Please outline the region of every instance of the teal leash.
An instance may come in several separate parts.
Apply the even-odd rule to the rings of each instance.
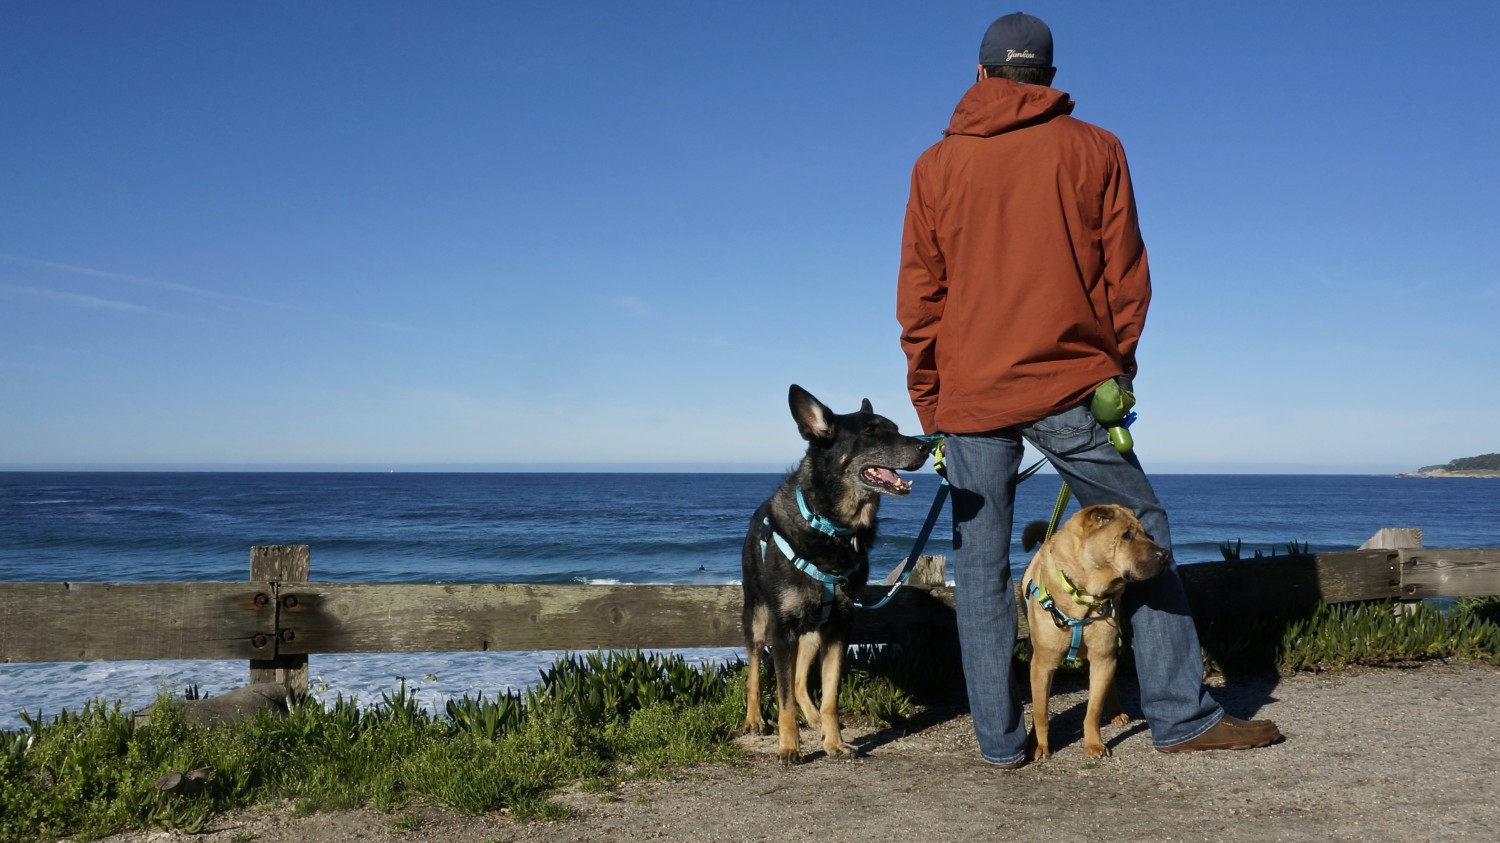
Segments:
[[[949,495],[950,485],[945,474],[940,472],[940,483],[932,504],[910,552],[895,571],[896,580],[889,591],[875,604],[867,606],[856,601],[855,608],[874,610],[887,605],[894,596],[909,580],[923,549],[929,539]],[[1035,474],[1045,462],[1044,457],[1017,475],[1017,483],[1021,482]],[[939,434],[914,437],[932,443],[941,443],[943,436]],[[941,458],[935,466],[941,466]]]
[[[874,610],[884,607],[908,581],[915,567],[915,563],[929,538],[948,496],[949,484],[946,477],[940,477],[940,483],[926,520],[921,529],[911,551],[898,568],[895,583],[890,589],[877,603],[867,606],[857,601],[854,604],[856,608]]]

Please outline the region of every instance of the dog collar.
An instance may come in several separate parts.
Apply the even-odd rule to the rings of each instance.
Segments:
[[[1091,608],[1096,608],[1110,605],[1112,601],[1108,598],[1102,599],[1096,598],[1087,592],[1077,587],[1059,567],[1056,572],[1063,585],[1064,590],[1073,600],[1076,604]]]
[[[796,489],[796,499],[801,514],[812,528],[831,537],[841,537],[850,535],[852,532],[851,528],[841,525],[811,511],[806,502],[800,484]]]

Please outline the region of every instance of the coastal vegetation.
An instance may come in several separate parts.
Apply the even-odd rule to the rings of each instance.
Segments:
[[[1222,542],[1219,548],[1224,561],[1238,561],[1242,560],[1243,542],[1237,538],[1234,543]],[[1289,542],[1284,546],[1286,555],[1290,556],[1303,555],[1308,552],[1309,546],[1307,542],[1299,542],[1294,540]],[[1264,550],[1254,549],[1254,558],[1259,559],[1264,558],[1268,555]],[[1277,556],[1278,552],[1274,544],[1269,549],[1269,556]]]
[[[1199,619],[1198,627],[1208,669],[1222,674],[1237,675],[1272,669],[1280,672],[1341,670],[1354,665],[1379,666],[1431,659],[1450,659],[1497,662],[1500,656],[1500,598],[1467,598],[1448,604],[1436,600],[1397,605],[1383,601],[1364,603],[1321,605],[1309,609],[1215,617]]]
[[[1426,466],[1403,476],[1500,476],[1500,452],[1469,457],[1458,458],[1441,465]]]
[[[22,712],[25,729],[0,733],[0,840],[100,837],[122,828],[166,828],[196,833],[216,813],[260,802],[291,799],[298,813],[366,806],[394,814],[413,800],[426,800],[465,815],[501,810],[520,817],[555,818],[567,812],[548,797],[565,784],[602,792],[610,781],[656,776],[674,767],[733,759],[738,753],[731,739],[744,711],[743,663],[691,665],[679,656],[618,652],[561,656],[525,694],[505,693],[494,699],[463,697],[436,714],[419,706],[414,688],[404,682],[371,707],[339,695],[332,703],[301,696],[282,717],[264,709],[251,719],[211,730],[189,725],[165,696],[153,707],[148,724],[138,727],[119,703],[96,701],[49,719]],[[874,671],[881,657],[866,649],[855,653],[842,690],[852,709],[866,717],[896,718],[911,711],[911,698]],[[193,793],[163,792],[157,781],[173,773],[208,770]]]
[[[603,794],[611,782],[657,776],[686,765],[731,761],[741,754],[732,738],[744,712],[744,663],[689,664],[679,656],[620,652],[561,656],[530,690],[452,700],[441,713],[425,710],[405,681],[369,707],[348,699],[297,698],[282,717],[265,710],[242,722],[214,729],[190,726],[164,695],[142,727],[117,703],[93,702],[50,719],[23,713],[24,729],[0,733],[0,839],[95,838],[127,827],[200,831],[215,813],[256,803],[289,799],[298,813],[366,806],[392,814],[392,828],[400,828],[402,808],[424,800],[464,814],[503,811],[518,817],[559,818],[568,812],[552,798],[564,786]],[[1221,672],[1318,670],[1439,658],[1500,662],[1500,598],[1417,604],[1403,612],[1387,602],[1322,607],[1300,612],[1210,619],[1199,624],[1208,665]],[[934,654],[918,647],[854,648],[840,693],[848,717],[896,724],[928,707],[952,710],[963,697],[956,653]],[[195,789],[164,793],[158,780],[182,771],[202,771]],[[763,705],[770,711],[773,683],[765,681]]]
[[[1487,453],[1487,455],[1469,456],[1462,458],[1448,460],[1448,465],[1438,465],[1433,468],[1445,468],[1449,471],[1497,471],[1500,467],[1500,453]]]
[[[1493,453],[1483,455],[1452,460],[1445,466],[1450,470],[1458,471],[1469,470],[1500,470],[1500,453]]]

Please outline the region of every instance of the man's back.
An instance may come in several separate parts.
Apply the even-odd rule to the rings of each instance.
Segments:
[[[944,139],[923,153],[914,168],[904,241],[898,304],[918,415],[928,432],[981,432],[1033,420],[1079,401],[1103,380],[1134,370],[1133,356],[1150,296],[1150,282],[1123,151],[1114,135],[1068,115],[1073,107],[1066,94],[1049,87],[987,77],[972,87],[957,107]],[[925,405],[920,384],[932,386]]]

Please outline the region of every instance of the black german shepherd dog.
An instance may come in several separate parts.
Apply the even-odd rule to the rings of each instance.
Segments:
[[[743,547],[743,622],[748,658],[746,733],[765,734],[768,730],[760,709],[762,649],[769,645],[777,684],[779,757],[787,765],[801,760],[797,707],[810,725],[818,725],[829,757],[851,755],[856,750],[842,740],[837,698],[851,617],[869,577],[869,551],[875,539],[880,495],[906,495],[912,487],[895,470],[917,470],[926,460],[930,447],[921,440],[900,434],[896,424],[875,413],[866,398],[858,412],[839,416],[795,383],[789,390],[790,411],[809,448],[798,466],[752,517]],[[821,656],[822,706],[814,709],[806,682],[813,660]]]

